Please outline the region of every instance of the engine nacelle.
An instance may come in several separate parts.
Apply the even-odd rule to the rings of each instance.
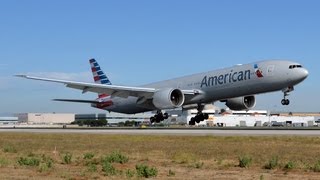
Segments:
[[[230,108],[232,110],[246,110],[250,109],[254,107],[256,103],[255,98],[255,96],[245,96],[243,97],[232,98],[227,100],[226,101],[226,106]]]
[[[184,95],[180,89],[161,89],[154,93],[153,98],[153,103],[156,108],[161,109],[170,109],[177,108],[182,106],[185,100],[185,96]]]

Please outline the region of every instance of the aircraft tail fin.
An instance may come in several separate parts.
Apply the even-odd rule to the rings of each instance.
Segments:
[[[95,59],[90,59],[89,61],[90,63],[93,76],[95,83],[100,84],[110,85],[112,84],[111,82],[105,74],[101,69],[99,64],[98,63]],[[99,96],[99,98],[102,98],[108,96],[110,95],[106,94],[100,93]]]

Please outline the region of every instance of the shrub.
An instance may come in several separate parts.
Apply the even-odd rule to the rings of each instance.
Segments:
[[[275,169],[278,165],[278,158],[276,155],[275,157],[271,157],[273,158],[265,165],[265,169]]]
[[[295,166],[295,165],[293,161],[289,161],[289,163],[288,161],[284,168],[288,170],[290,170],[294,168]]]
[[[131,178],[134,177],[135,173],[135,172],[129,169],[128,170],[127,169],[125,173],[127,178]]]
[[[82,157],[86,160],[92,159],[95,155],[92,153],[88,153],[84,154],[84,157]]]
[[[320,161],[319,161],[317,162],[316,162],[313,168],[313,171],[316,172],[320,172]]]
[[[151,177],[156,177],[158,173],[158,171],[155,167],[151,167],[151,168],[146,165],[143,164],[140,164],[136,165],[137,176],[138,175],[140,177],[148,178]]]
[[[4,167],[8,165],[9,164],[8,160],[2,157],[0,157],[0,167]]]
[[[104,161],[106,162],[103,162],[102,166],[102,170],[105,174],[107,176],[112,176],[116,175],[116,170],[110,162]]]
[[[16,148],[10,145],[5,145],[3,148],[3,152],[8,153],[17,153],[17,150],[15,149]]]
[[[92,163],[89,163],[87,166],[89,172],[96,172],[97,170],[97,165]]]
[[[51,158],[44,155],[40,156],[32,155],[34,154],[29,154],[29,156],[27,157],[20,157],[18,161],[18,164],[21,166],[31,166],[35,167],[35,166],[39,167],[39,171],[42,172],[47,171],[53,167],[53,160]]]
[[[202,162],[198,162],[194,163],[193,167],[199,169],[201,169],[203,167],[204,163]]]
[[[130,159],[126,156],[117,151],[113,152],[108,156],[103,159],[103,161],[106,161],[110,163],[118,163],[123,164],[128,162],[129,160]]]
[[[243,156],[238,158],[239,162],[239,167],[243,168],[247,168],[251,165],[252,161],[252,158],[248,156]]]
[[[68,152],[64,154],[63,153],[62,159],[64,164],[71,164],[72,160],[72,154]]]
[[[18,164],[21,166],[39,166],[40,162],[40,159],[39,159],[35,157],[20,157],[18,161]]]

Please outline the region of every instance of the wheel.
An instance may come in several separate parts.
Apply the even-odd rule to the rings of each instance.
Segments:
[[[195,125],[195,118],[193,116],[189,122],[189,125]]]
[[[164,113],[163,115],[163,119],[168,119],[169,116],[168,113]]]
[[[155,122],[155,117],[153,116],[151,117],[150,118],[150,122],[151,124]]]
[[[204,120],[205,120],[209,118],[209,115],[206,113],[203,114]]]
[[[156,123],[160,123],[163,119],[163,117],[157,116],[155,119],[155,121]]]
[[[195,118],[195,122],[200,123],[200,122],[202,118],[200,116],[196,116]]]
[[[286,99],[282,99],[281,102],[282,105],[286,105]]]
[[[288,105],[290,104],[290,100],[288,99],[284,100],[286,101],[285,104]]]

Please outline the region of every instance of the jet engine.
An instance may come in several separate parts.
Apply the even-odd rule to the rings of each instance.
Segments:
[[[230,108],[232,110],[246,110],[250,109],[254,107],[256,103],[255,98],[255,96],[243,96],[245,97],[240,97],[228,99],[224,102],[226,102],[226,106]]]
[[[152,101],[155,107],[159,109],[170,109],[177,108],[182,106],[185,100],[185,96],[184,95],[180,89],[163,89],[156,91],[153,96],[153,101]]]

